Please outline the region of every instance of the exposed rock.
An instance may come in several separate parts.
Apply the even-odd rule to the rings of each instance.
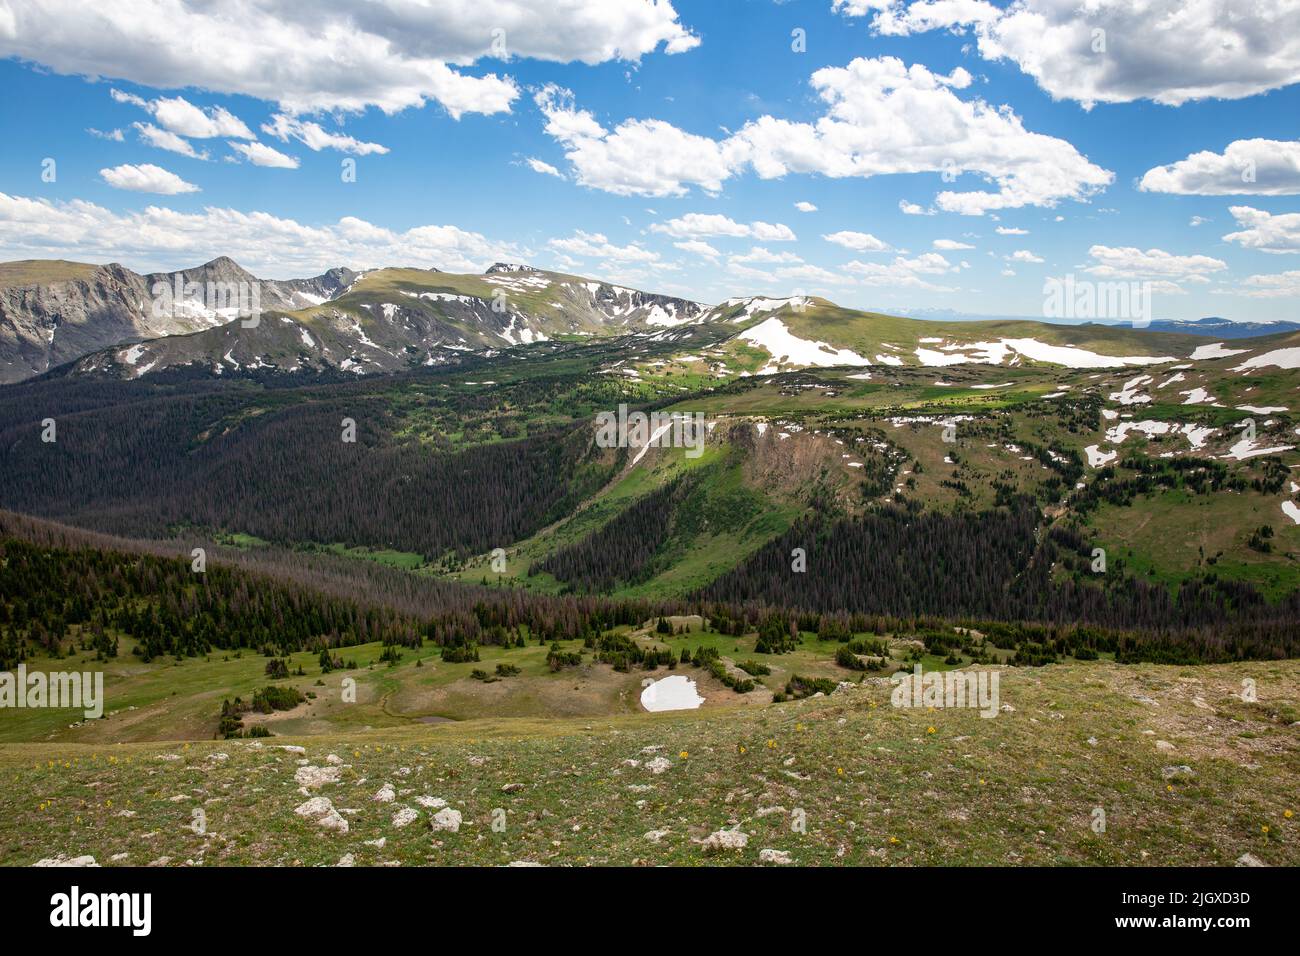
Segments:
[[[436,813],[432,818],[431,825],[434,830],[447,831],[454,833],[458,832],[462,822],[462,815],[460,811],[450,808],[444,808]]]
[[[789,864],[793,862],[788,852],[767,848],[760,850],[759,856],[760,862],[784,865]]]
[[[735,850],[740,850],[746,847],[749,839],[749,835],[736,829],[714,831],[706,839],[695,841],[708,851]]]
[[[325,797],[314,797],[297,807],[294,812],[298,815],[314,822],[323,829],[345,833],[349,830],[348,822],[334,807],[331,800]]]

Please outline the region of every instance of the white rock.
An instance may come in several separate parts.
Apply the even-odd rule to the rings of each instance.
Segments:
[[[445,808],[438,811],[432,818],[432,825],[435,830],[444,830],[454,833],[458,832],[462,822],[462,815],[460,811],[450,808]]]
[[[372,799],[376,802],[387,803],[392,802],[395,798],[396,794],[392,785],[385,783]]]
[[[669,769],[672,765],[668,759],[661,756],[648,761],[645,765],[645,768],[655,774],[660,774]]]
[[[314,788],[327,784],[339,782],[340,774],[340,768],[335,766],[325,767],[306,766],[298,768],[295,774],[295,780],[301,787]]]
[[[296,814],[314,822],[323,829],[346,833],[349,829],[348,821],[335,809],[330,799],[323,797],[315,797],[302,804],[295,809]]]
[[[447,806],[447,800],[426,795],[422,795],[414,798],[416,803],[424,808],[436,810]]]
[[[788,852],[767,848],[760,850],[759,856],[760,862],[785,865],[793,862]]]
[[[703,840],[697,842],[708,850],[741,850],[748,844],[749,835],[736,829],[715,831]]]
[[[72,857],[66,857],[61,855],[51,858],[44,858],[32,865],[36,867],[99,867],[93,856],[87,855]]]
[[[392,826],[399,828],[404,827],[415,821],[418,817],[418,812],[411,808],[402,806],[392,818]]]

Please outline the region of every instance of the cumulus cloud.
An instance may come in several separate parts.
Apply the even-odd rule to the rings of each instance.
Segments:
[[[1253,298],[1275,298],[1300,297],[1300,270],[1292,270],[1278,274],[1260,274],[1252,275],[1243,280],[1238,294]]]
[[[818,207],[813,203],[805,201],[799,201],[794,204],[796,209],[800,211],[800,212],[809,213],[817,211]]]
[[[174,133],[160,128],[146,122],[134,122],[133,126],[142,141],[151,146],[196,159],[208,159],[207,151],[197,151],[190,142]]]
[[[556,167],[539,159],[530,157],[524,161],[534,171],[538,173],[564,179],[564,174]]]
[[[703,240],[693,239],[672,243],[675,247],[689,253],[712,260],[718,260],[721,256],[721,252]]]
[[[228,144],[232,150],[241,155],[249,162],[257,166],[279,168],[296,169],[300,165],[298,160],[260,142],[243,143],[231,141]]]
[[[821,237],[826,241],[856,251],[884,251],[890,249],[889,245],[871,234],[853,231],[841,231],[834,233],[826,234]]]
[[[123,261],[142,272],[188,267],[224,253],[266,279],[314,275],[338,264],[363,270],[380,262],[400,262],[461,272],[478,272],[494,261],[527,261],[530,251],[448,225],[426,225],[399,232],[347,216],[332,224],[309,225],[263,212],[210,207],[195,213],[184,213],[153,204],[140,211],[118,213],[88,201],[55,202],[0,193],[0,258],[72,258],[81,261]]]
[[[1141,2],[1079,2],[1075,0],[1018,0],[1004,9],[983,0],[895,0],[889,3],[870,0],[836,0],[835,8],[854,16],[872,15],[872,29],[881,34],[900,35],[938,29],[973,30],[980,55],[989,60],[1010,59],[1054,98],[1075,100],[1090,109],[1097,102],[1116,103],[1147,99],[1170,106],[1205,98],[1237,99],[1300,82],[1300,31],[1295,30],[1295,0],[1258,0],[1232,5],[1221,0],[1145,0]]]
[[[545,131],[564,147],[567,159],[573,166],[576,180],[583,185],[624,196],[684,196],[691,185],[697,186],[709,193],[717,193],[733,170],[733,162],[724,146],[706,137],[690,134],[660,120],[626,120],[612,130],[605,129],[590,112],[577,108],[571,92],[549,84],[537,93],[534,99],[546,120]]]
[[[1280,141],[1256,138],[1231,142],[1223,152],[1199,151],[1178,162],[1148,170],[1139,182],[1139,188],[1144,191],[1191,195],[1287,195],[1300,194],[1300,141]]]
[[[783,224],[758,221],[741,223],[721,214],[690,213],[683,216],[651,225],[651,231],[674,237],[718,237],[753,238],[762,241],[794,241],[797,237],[789,227]]]
[[[388,113],[437,101],[453,116],[508,111],[519,90],[513,80],[490,73],[476,76],[458,70],[489,58],[528,58],[559,62],[635,61],[660,48],[671,54],[692,49],[700,40],[681,24],[670,0],[447,0],[434,4],[381,0],[359,4],[303,4],[274,0],[248,0],[232,6],[197,0],[141,0],[88,4],[81,0],[6,0],[0,20],[0,57],[21,57],[63,74],[112,77],[164,90],[192,87],[268,100],[295,114],[323,110],[359,111],[373,105]],[[497,44],[489,28],[502,30]]]
[[[619,246],[610,242],[604,234],[575,230],[573,237],[552,239],[547,243],[552,249],[565,254],[586,258],[597,258],[620,263],[645,262],[658,262],[659,254],[633,243],[625,246]]]
[[[932,244],[933,248],[940,251],[957,251],[974,249],[975,247],[972,245],[949,239],[935,239]]]
[[[1247,206],[1232,206],[1229,211],[1241,229],[1221,237],[1226,241],[1237,243],[1246,248],[1274,254],[1300,253],[1300,212],[1275,215]]]
[[[93,136],[97,138],[117,142],[123,142],[125,138],[123,129],[117,128],[107,131],[103,131],[93,127],[89,127],[86,131]]]
[[[117,102],[135,105],[149,112],[162,127],[179,136],[201,139],[205,138],[224,137],[240,139],[254,139],[254,135],[240,119],[221,106],[204,109],[179,96],[165,97],[149,100],[114,88],[110,90],[111,97]]]
[[[1165,279],[1193,280],[1204,279],[1207,274],[1226,269],[1226,264],[1222,260],[1202,255],[1187,256],[1172,254],[1160,249],[1154,248],[1143,251],[1135,247],[1110,247],[1102,245],[1092,245],[1088,251],[1094,262],[1085,270],[1094,275],[1105,278]]]
[[[790,252],[772,252],[764,247],[753,246],[748,253],[737,254],[730,257],[728,262],[744,264],[797,264],[803,261],[797,254]]]
[[[1028,131],[1011,109],[956,95],[971,84],[971,75],[959,67],[948,75],[934,73],[921,64],[908,66],[895,57],[857,58],[846,66],[818,69],[809,80],[823,102],[823,115],[809,123],[763,115],[720,141],[694,134],[657,120],[627,120],[609,131],[589,112],[577,108],[570,93],[550,85],[536,96],[547,122],[545,131],[561,144],[581,183],[620,195],[683,196],[692,185],[715,194],[726,180],[748,168],[764,180],[801,172],[837,178],[928,172],[941,174],[951,183],[967,172],[996,187],[992,190],[942,191],[934,200],[941,210],[973,215],[1029,205],[1052,206],[1065,199],[1086,199],[1113,182],[1113,174],[1091,163],[1065,140]]]
[[[1029,234],[1028,230],[1022,228],[999,226],[995,230],[995,232],[1000,235],[1011,235],[1020,236]]]
[[[898,205],[901,212],[907,215],[931,215],[935,214],[935,210],[928,210],[917,204],[904,200],[900,200]]]
[[[390,151],[387,147],[377,143],[360,141],[349,135],[327,131],[317,123],[303,120],[282,113],[276,115],[261,127],[264,132],[287,143],[291,138],[318,152],[323,149],[332,149],[360,156],[375,154],[383,155]]]
[[[1041,264],[1046,260],[1034,254],[1031,250],[1015,250],[1008,258],[1012,261],[1022,262],[1032,264]],[[1093,247],[1097,249],[1103,247]]]
[[[935,251],[910,258],[899,256],[887,264],[862,262],[857,260],[851,261],[844,266],[845,271],[854,274],[863,285],[912,288],[930,291],[953,291],[951,287],[941,285],[931,281],[925,276],[936,276],[959,271],[945,257]]]
[[[170,195],[200,191],[199,187],[186,181],[179,176],[167,170],[152,164],[124,164],[116,167],[100,169],[100,176],[109,185],[119,189]]]

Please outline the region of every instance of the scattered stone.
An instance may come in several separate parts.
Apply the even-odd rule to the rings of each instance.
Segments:
[[[1189,765],[1177,765],[1175,766],[1167,766],[1162,769],[1162,774],[1165,779],[1169,779],[1180,776],[1194,776],[1194,771]]]
[[[670,830],[665,829],[661,830],[653,830],[647,831],[644,835],[644,839],[654,843],[658,843],[664,837],[670,834]]]
[[[1094,747],[1098,745],[1098,740],[1094,737],[1089,737],[1087,740],[1087,744]]]
[[[706,839],[696,841],[706,850],[710,851],[729,850],[740,850],[745,848],[748,842],[749,835],[736,829],[724,830],[712,832]]]
[[[338,766],[343,763],[342,759],[337,755],[332,753],[326,756],[325,761],[326,764],[332,766]]]
[[[87,855],[72,857],[67,857],[63,855],[58,855],[52,858],[43,858],[32,865],[38,867],[98,867],[99,865],[91,855]]]
[[[306,753],[305,747],[294,745],[278,745],[280,749],[290,753],[302,755]]]
[[[1235,867],[1267,867],[1268,865],[1251,853],[1245,853],[1236,860]]]
[[[460,811],[450,808],[445,808],[435,813],[432,819],[432,825],[433,829],[441,831],[445,830],[454,833],[458,832],[462,822],[462,815]]]
[[[447,800],[426,795],[422,795],[414,798],[416,803],[424,808],[436,810],[447,806]]]
[[[346,833],[349,829],[348,821],[335,809],[330,799],[325,797],[314,797],[296,808],[294,812],[298,815],[314,822],[323,829]]]
[[[395,799],[396,795],[393,785],[385,783],[378,792],[374,795],[373,800],[376,802],[387,803],[391,802]]]
[[[355,860],[353,854],[349,853],[340,858],[335,867],[340,867],[349,868],[355,866]]]
[[[524,785],[519,783],[507,783],[501,787],[501,792],[508,794],[517,792],[524,789]]]
[[[392,826],[399,828],[404,827],[415,821],[418,817],[418,812],[411,808],[402,806],[392,818]]]
[[[787,851],[781,851],[769,848],[760,849],[759,858],[761,862],[782,865],[789,864],[793,862]]]
[[[1157,749],[1162,752],[1171,752],[1177,749],[1170,741],[1158,740],[1154,743]]]
[[[756,817],[761,818],[774,814],[779,814],[783,815],[787,812],[785,808],[781,806],[770,806],[768,807],[759,807],[756,813]]]
[[[672,764],[667,758],[660,756],[649,761],[645,764],[645,768],[655,774],[660,774],[671,768]]]
[[[327,784],[339,782],[341,770],[336,766],[322,767],[304,766],[298,768],[295,774],[295,780],[300,786],[311,789]]]
[[[382,837],[374,840],[364,841],[365,845],[373,847],[377,849],[383,849],[386,845],[386,837]]]

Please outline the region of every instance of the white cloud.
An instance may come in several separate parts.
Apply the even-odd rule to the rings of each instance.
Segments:
[[[532,170],[538,173],[564,179],[564,174],[556,167],[539,159],[530,157],[524,160]]]
[[[931,215],[935,214],[935,210],[927,210],[918,204],[904,200],[900,200],[898,205],[901,212],[907,215]]]
[[[296,169],[300,165],[298,160],[260,142],[245,143],[229,141],[228,145],[234,150],[254,165],[266,167]]]
[[[1139,187],[1143,191],[1193,195],[1300,195],[1300,141],[1280,141],[1256,138],[1231,142],[1220,155],[1210,151],[1197,152],[1180,161],[1148,170],[1140,180]]]
[[[796,253],[786,252],[775,253],[763,247],[755,246],[747,253],[730,256],[729,262],[736,263],[793,264],[801,263],[802,259]]]
[[[172,172],[152,164],[142,164],[138,165],[124,164],[116,167],[100,169],[100,174],[104,181],[115,188],[134,191],[170,195],[200,191],[199,187],[184,180]]]
[[[359,141],[352,136],[327,131],[315,122],[299,120],[281,112],[261,127],[264,132],[286,142],[293,138],[316,152],[326,148],[362,156],[373,154],[386,155],[390,149],[378,143]]]
[[[157,148],[177,153],[194,159],[207,159],[207,151],[196,151],[189,141],[169,131],[160,128],[146,122],[134,122],[133,126],[137,131],[141,140],[148,144]]]
[[[854,59],[848,66],[818,69],[809,80],[824,104],[824,114],[811,124],[763,115],[721,141],[690,133],[659,120],[627,120],[609,132],[588,111],[577,109],[569,92],[550,85],[536,96],[547,122],[545,131],[563,145],[581,183],[620,195],[684,195],[691,185],[716,194],[725,180],[748,168],[765,180],[793,173],[814,173],[836,178],[906,173],[972,173],[997,187],[995,191],[942,192],[935,198],[939,209],[973,215],[1028,205],[1052,206],[1065,199],[1086,199],[1112,182],[1113,174],[1091,163],[1065,140],[1028,131],[1011,109],[991,106],[978,98],[963,100],[953,91],[968,88],[973,78],[960,66],[946,76],[892,57]]]
[[[617,59],[633,61],[662,47],[669,54],[687,51],[700,43],[681,23],[669,0],[447,0],[435,4],[382,0],[365,3],[330,3],[308,6],[271,0],[247,0],[233,6],[197,0],[138,0],[89,4],[81,0],[6,0],[0,20],[0,57],[21,57],[64,74],[113,77],[160,89],[199,88],[276,102],[289,113],[329,110],[358,111],[372,105],[390,113],[435,100],[452,115],[508,111],[519,90],[513,80],[492,74],[472,76],[454,69],[496,56],[594,64]],[[492,28],[503,30],[504,50],[493,46]]]
[[[1222,236],[1225,241],[1238,243],[1246,248],[1277,254],[1300,253],[1300,213],[1273,214],[1247,206],[1232,206],[1229,211],[1242,229]]]
[[[1133,247],[1110,247],[1102,245],[1094,245],[1088,250],[1095,263],[1085,270],[1090,273],[1105,278],[1194,279],[1226,268],[1226,264],[1221,260],[1202,255],[1180,256],[1155,248],[1144,251]]]
[[[1243,280],[1240,294],[1253,298],[1269,298],[1300,297],[1300,270],[1292,270],[1278,274],[1262,274],[1252,275]]]
[[[1023,228],[999,226],[995,230],[995,232],[1000,235],[1011,235],[1020,236],[1029,234],[1029,231]]]
[[[448,225],[423,225],[399,233],[349,216],[333,224],[311,226],[263,212],[210,207],[196,213],[183,213],[153,204],[140,211],[117,213],[87,201],[56,202],[0,194],[0,258],[72,258],[81,261],[122,261],[143,272],[187,267],[224,253],[266,279],[313,275],[338,264],[361,269],[393,261],[462,272],[478,272],[494,261],[528,261],[530,251]]]
[[[553,249],[566,254],[587,258],[598,258],[620,263],[643,262],[658,262],[659,254],[634,244],[618,246],[610,242],[605,235],[576,230],[571,238],[551,239],[547,244]]]
[[[721,257],[721,252],[703,240],[692,239],[673,243],[675,247],[684,251],[707,259],[716,260]]]
[[[800,212],[809,213],[817,211],[818,207],[813,203],[805,201],[799,201],[794,204],[796,209],[800,211]]]
[[[682,196],[692,184],[712,194],[721,190],[723,181],[732,174],[732,163],[722,145],[708,138],[687,133],[659,120],[626,120],[611,132],[599,124],[590,112],[576,108],[571,92],[549,84],[535,95],[535,100],[547,121],[545,130],[565,148],[567,160],[574,166],[576,180],[583,185],[624,196]]]
[[[949,239],[935,239],[932,244],[933,248],[940,251],[957,251],[974,249],[975,247],[972,245]]]
[[[689,213],[683,216],[651,225],[650,231],[680,238],[714,236],[743,238],[747,237],[765,241],[794,241],[797,237],[789,227],[783,224],[755,221],[747,224],[738,222],[722,214]]]
[[[892,3],[849,0],[839,4],[846,13],[861,16],[874,12],[873,28],[883,34],[898,35],[936,29],[974,30],[980,55],[989,60],[1010,59],[1054,98],[1076,100],[1088,108],[1099,102],[1118,103],[1146,99],[1171,106],[1202,98],[1237,99],[1300,82],[1300,33],[1294,27],[1297,12],[1294,0],[1252,0],[1248,3],[1230,3],[1223,0],[1141,0],[1137,2],[1058,0],[1018,0],[1004,9],[982,0],[898,0]]]
[[[888,244],[870,234],[852,231],[841,231],[834,233],[826,234],[821,237],[826,241],[856,251],[884,251],[890,248]]]
[[[86,131],[96,138],[122,143],[125,139],[123,129],[117,128],[107,131],[103,131],[92,127]]]
[[[855,260],[844,265],[844,270],[860,277],[859,281],[864,285],[904,287],[934,291],[953,291],[950,287],[938,285],[922,277],[957,272],[956,268],[939,253],[929,252],[910,259],[900,255],[888,264],[866,263]]]
[[[1193,227],[1197,227],[1208,222],[1213,221],[1195,214],[1189,221],[1189,226]]]
[[[1008,257],[1012,261],[1034,264],[1040,264],[1046,261],[1029,250],[1017,250]],[[1097,249],[1103,247],[1093,247]]]

